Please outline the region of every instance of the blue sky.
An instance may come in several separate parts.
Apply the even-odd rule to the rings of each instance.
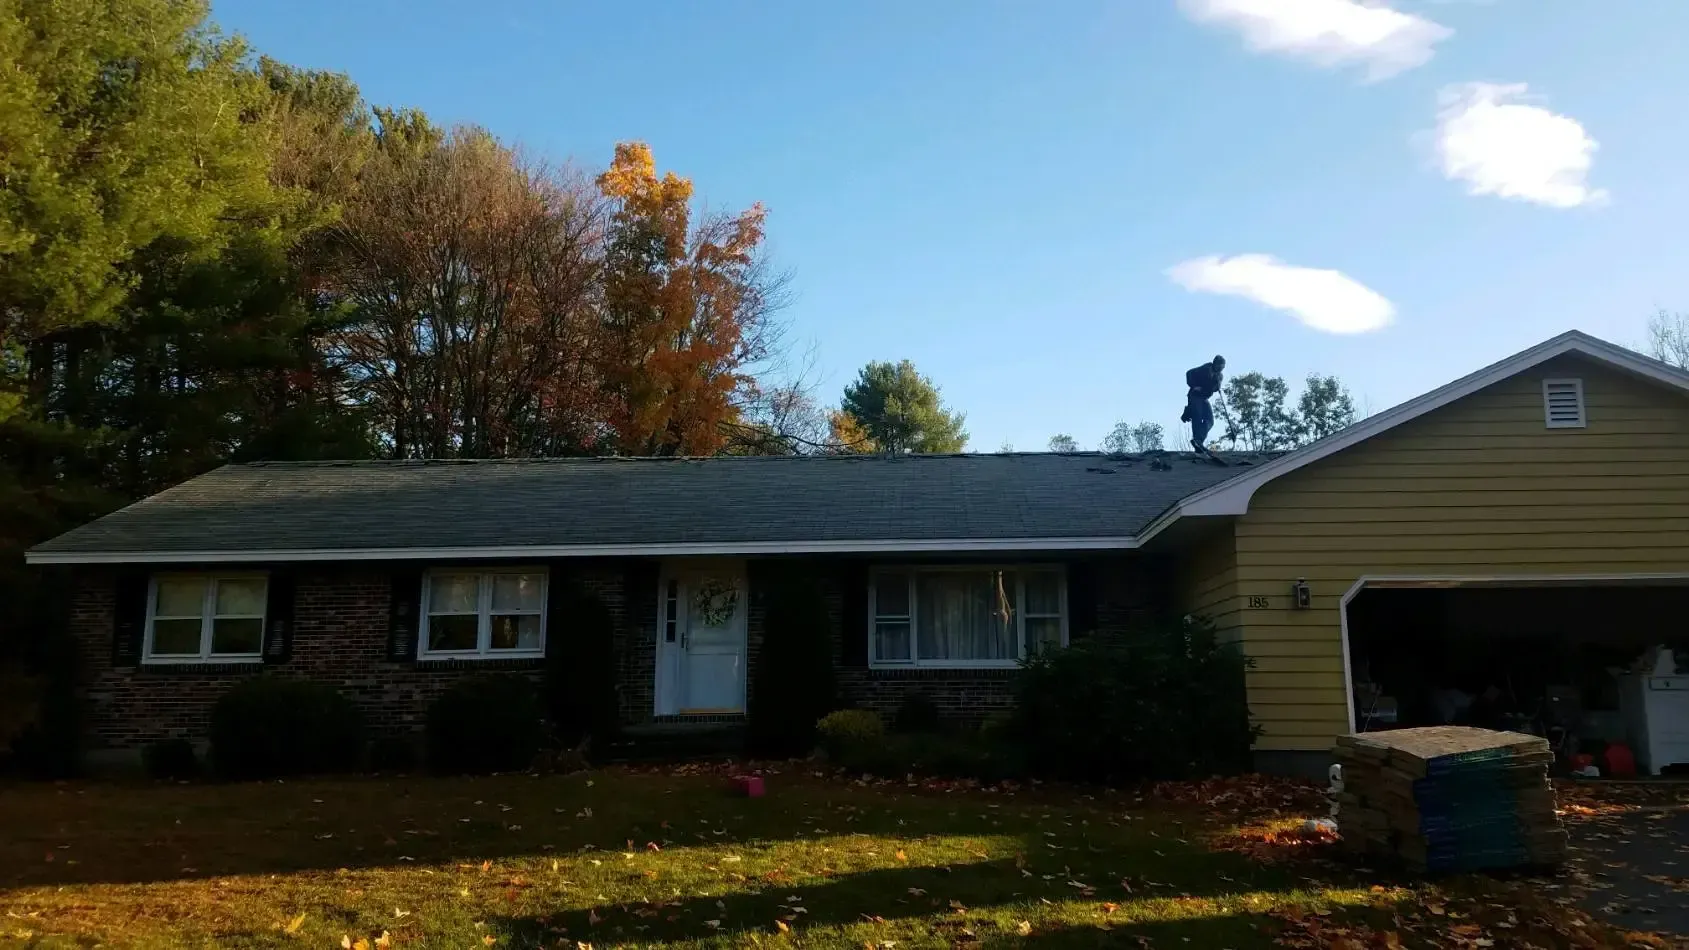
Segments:
[[[1689,227],[1689,59],[1680,55],[1689,9],[1681,0],[1394,0],[1388,5],[1357,0],[853,0],[849,3],[677,2],[635,4],[573,0],[215,0],[214,18],[291,64],[349,72],[373,103],[422,107],[440,122],[475,122],[548,158],[602,167],[619,139],[649,141],[660,166],[693,178],[702,201],[722,210],[767,204],[773,260],[793,274],[793,339],[815,345],[829,403],[866,360],[911,358],[968,417],[973,450],[1038,449],[1057,431],[1093,448],[1116,420],[1154,419],[1176,429],[1185,368],[1224,352],[1234,373],[1256,369],[1298,380],[1312,370],[1337,374],[1375,412],[1569,328],[1636,345],[1656,308],[1689,309],[1684,230]]]

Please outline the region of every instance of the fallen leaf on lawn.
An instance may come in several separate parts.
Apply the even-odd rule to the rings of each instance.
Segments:
[[[928,892],[923,889],[918,887],[909,887],[907,890],[909,894],[916,896],[923,896]]]
[[[705,924],[713,929],[720,929],[722,922],[720,919],[713,919],[704,921]]]
[[[410,915],[409,911],[396,908],[394,910],[394,915],[396,919],[402,919],[402,918]]]
[[[288,921],[283,927],[283,932],[289,935],[296,935],[302,926],[306,918],[306,913],[301,913]]]
[[[1033,929],[1030,921],[1023,920],[1018,922],[1017,927],[1017,933],[1022,936],[1026,936],[1031,934]]]
[[[388,948],[391,943],[389,931],[383,930],[380,936],[374,942],[374,947],[379,948]]]
[[[602,918],[598,914],[595,909],[589,909],[589,924],[596,925],[601,922]]]
[[[351,939],[348,935],[343,934],[341,946],[344,950],[352,950],[353,945]]]
[[[497,938],[490,934],[483,936],[482,941],[484,945],[491,946],[497,943]]]
[[[900,848],[895,854],[896,861],[907,862],[908,858],[906,852]]]
[[[775,924],[780,932],[785,933],[790,931],[790,926],[782,920],[776,919]]]

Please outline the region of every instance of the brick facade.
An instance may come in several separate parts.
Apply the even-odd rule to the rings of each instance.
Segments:
[[[334,685],[360,705],[374,735],[406,734],[420,729],[427,706],[448,685],[468,672],[502,669],[540,678],[542,662],[394,661],[389,655],[391,573],[378,564],[324,564],[302,569],[296,574],[291,657],[282,663],[179,667],[114,664],[115,578],[109,571],[88,570],[76,577],[70,613],[71,630],[79,643],[91,749],[133,749],[166,737],[206,738],[211,706],[222,692],[243,679],[260,674],[314,679]],[[892,715],[912,691],[923,692],[949,720],[975,722],[1010,705],[1010,670],[870,670],[846,644],[847,589],[857,577],[839,561],[807,561],[826,596],[841,691],[846,702]],[[615,618],[619,705],[624,724],[653,721],[658,570],[655,562],[561,562],[552,566],[553,584],[567,574],[596,591]],[[1158,575],[1135,557],[1090,561],[1096,581],[1094,629],[1103,632],[1123,627],[1160,606]],[[753,684],[764,635],[765,561],[749,564],[747,674]],[[551,637],[562,635],[561,625],[551,621]]]

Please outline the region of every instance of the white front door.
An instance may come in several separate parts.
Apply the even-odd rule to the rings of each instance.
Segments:
[[[712,561],[708,562],[677,562],[664,569],[660,585],[656,689],[656,715],[743,713],[745,697],[747,585],[743,561]]]

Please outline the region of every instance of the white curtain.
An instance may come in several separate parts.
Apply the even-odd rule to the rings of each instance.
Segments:
[[[996,571],[974,572],[924,572],[916,575],[918,656],[923,660],[1012,660],[1018,658],[1014,635],[1016,627],[1015,578],[1012,573]]]

